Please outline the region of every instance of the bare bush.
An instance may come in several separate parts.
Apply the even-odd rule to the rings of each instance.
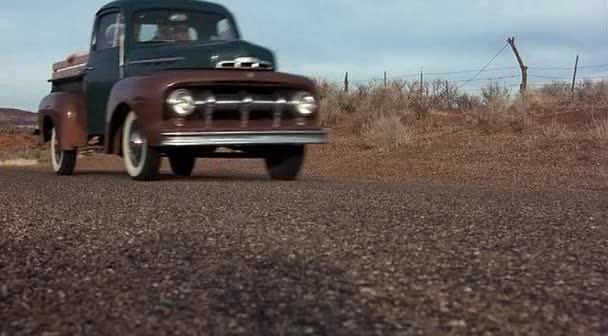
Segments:
[[[467,112],[467,120],[475,126],[485,131],[494,131],[503,128],[508,124],[509,118],[508,114],[509,104],[509,93],[507,89],[502,87],[497,83],[491,83],[482,89],[481,96],[481,106],[476,107]]]
[[[497,82],[490,82],[489,84],[481,89],[481,94],[482,104],[489,107],[496,109],[501,108],[505,103],[509,101],[510,95],[508,88],[502,86]]]
[[[598,120],[594,118],[592,124],[589,128],[592,138],[599,144],[603,146],[608,146],[608,116],[602,120]]]
[[[533,92],[521,93],[511,100],[509,91],[506,87],[502,87],[497,83],[491,83],[482,89],[480,100],[480,105],[472,108],[466,111],[467,121],[475,127],[487,132],[492,132],[504,129],[509,129],[515,132],[522,132],[529,128],[533,124],[531,116],[533,110],[538,109],[539,104],[537,98]]]
[[[572,102],[572,98],[571,89],[571,85],[565,82],[551,82],[543,85],[536,91],[539,97],[545,106],[562,106]]]
[[[343,123],[347,128],[356,132],[368,139],[378,139],[381,125],[389,120],[400,121],[394,125],[410,124],[416,119],[423,119],[430,115],[431,111],[452,113],[456,110],[464,112],[466,122],[474,128],[487,132],[509,130],[520,133],[533,130],[541,137],[567,137],[572,131],[556,123],[542,127],[536,126],[534,121],[548,113],[560,113],[560,109],[592,105],[598,107],[608,106],[608,82],[595,82],[585,81],[578,84],[572,94],[568,83],[556,82],[544,85],[536,90],[531,90],[511,97],[510,90],[496,82],[492,82],[483,88],[478,96],[459,92],[459,88],[446,81],[438,80],[426,83],[421,87],[421,83],[396,80],[387,83],[381,82],[371,82],[360,83],[347,92],[339,85],[319,81],[322,110],[320,118],[322,125],[328,127],[339,127],[338,123]],[[593,127],[596,139],[601,139],[601,126],[599,121]],[[397,138],[393,129],[386,132],[394,132],[385,137],[389,139]],[[390,148],[392,145],[380,144],[372,147]],[[371,140],[367,143],[381,143],[383,140]],[[396,143],[386,140],[385,143]]]
[[[585,105],[600,105],[604,106],[608,105],[608,81],[603,80],[599,81],[585,80],[575,85],[573,93],[571,90],[571,84],[566,82],[554,82],[543,85],[536,91],[542,100],[543,105],[552,107],[565,106],[570,104]]]
[[[365,124],[362,129],[361,134],[367,146],[378,149],[382,151],[391,151],[403,145],[411,143],[414,135],[411,127],[405,125],[399,117],[395,115],[382,115],[372,119]]]
[[[356,94],[347,93],[338,85],[324,81],[317,81],[322,108],[321,110],[320,121],[323,127],[332,127],[336,126],[340,115],[344,114],[355,113],[358,98]]]
[[[540,134],[545,138],[554,139],[566,139],[571,137],[572,131],[568,129],[567,125],[560,124],[554,119],[550,124],[541,126],[540,130]]]
[[[601,81],[597,81],[585,80],[576,87],[574,99],[579,103],[583,104],[592,105],[600,105],[604,106],[608,105],[608,81],[603,80]]]
[[[482,104],[479,96],[472,95],[466,94],[468,93],[465,93],[461,94],[456,97],[455,108],[457,108],[461,110],[470,110],[478,108],[480,108]]]

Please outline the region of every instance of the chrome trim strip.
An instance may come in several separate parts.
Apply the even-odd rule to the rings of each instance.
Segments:
[[[279,100],[275,101],[265,100],[253,100],[247,104],[254,105],[297,105],[297,102],[291,101],[283,101]],[[240,100],[219,100],[212,103],[215,105],[240,105],[244,102]],[[207,102],[203,100],[198,100],[200,101],[195,101],[195,105],[199,106],[203,106],[207,104]]]
[[[240,104],[241,123],[241,127],[243,128],[247,127],[249,120],[250,113],[251,107],[252,102],[254,101],[252,97],[248,96],[245,96],[242,101],[241,106]]]
[[[163,63],[176,62],[181,61],[186,59],[183,57],[173,57],[171,58],[159,58],[149,59],[135,60],[127,62],[127,65],[142,64]]]
[[[280,127],[283,112],[284,108],[287,103],[286,99],[280,98],[274,102],[273,111],[273,127],[276,128]]]
[[[53,72],[58,73],[62,72],[79,68],[82,68],[86,66],[86,63],[81,63],[83,64],[79,64],[58,69]]]
[[[124,77],[125,57],[125,36],[124,29],[120,32],[119,41],[119,78],[121,81]],[[124,19],[123,14],[120,14],[117,20],[118,20],[118,24],[123,24],[120,22],[125,20]]]
[[[216,100],[212,93],[208,92],[206,93],[207,97],[205,101],[205,110],[204,114],[205,122],[206,127],[211,127],[213,120],[213,116],[215,108],[216,102]]]
[[[231,132],[227,131],[223,132],[187,132],[165,133],[161,134],[161,138],[160,147],[200,146],[219,146],[242,145],[252,145],[309,144],[326,144],[328,135],[324,129],[319,131],[271,131],[255,132],[235,131]]]

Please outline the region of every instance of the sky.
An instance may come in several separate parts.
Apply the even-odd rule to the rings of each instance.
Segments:
[[[506,43],[506,37],[514,36],[525,61],[530,68],[531,80],[535,83],[570,77],[576,55],[581,54],[581,77],[595,79],[608,76],[608,67],[589,67],[608,64],[608,0],[310,0],[303,1],[289,0],[217,0],[234,13],[244,39],[270,48],[276,53],[280,70],[340,82],[347,70],[353,82],[382,77],[385,70],[390,78],[414,79],[402,76],[419,73],[422,66],[429,79],[441,76],[433,73],[480,70]],[[48,93],[51,64],[76,51],[87,50],[95,12],[109,0],[31,0],[9,1],[0,1],[0,106],[36,110],[39,100]],[[519,82],[517,68],[484,72],[478,78],[507,77],[501,79],[506,86]],[[516,67],[516,60],[508,48],[498,56],[488,69]],[[440,75],[459,84],[476,74],[472,73]],[[484,81],[473,81],[463,89],[476,90]]]

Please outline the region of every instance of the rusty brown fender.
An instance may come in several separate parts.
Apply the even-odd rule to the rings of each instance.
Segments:
[[[265,71],[204,70],[177,70],[159,72],[151,75],[126,78],[117,83],[113,89],[108,103],[106,120],[105,153],[119,153],[119,148],[116,148],[119,143],[118,133],[127,112],[131,111],[135,112],[140,122],[140,126],[143,130],[150,145],[155,146],[160,144],[160,129],[165,117],[165,101],[168,90],[175,87],[184,86],[203,86],[224,84],[229,85],[251,85],[278,86],[306,90],[317,96],[316,86],[312,81],[304,77],[275,72]]]
[[[85,98],[83,93],[56,92],[50,94],[43,99],[39,106],[39,125],[41,140],[45,142],[50,140],[51,125],[44,121],[50,119],[57,132],[59,145],[62,150],[76,150],[77,148],[86,146],[88,142],[87,126],[86,119],[86,107]]]

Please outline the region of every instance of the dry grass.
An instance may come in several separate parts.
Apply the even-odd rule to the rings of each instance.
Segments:
[[[414,132],[413,128],[404,124],[398,115],[382,115],[371,120],[363,126],[361,133],[362,138],[367,146],[383,151],[389,151],[400,147],[400,146],[412,143],[414,138]]]
[[[0,149],[0,161],[8,161],[21,160],[34,161],[42,163],[49,162],[49,156],[48,151],[44,148],[24,148],[22,149]]]
[[[37,137],[33,135],[32,129],[17,127],[4,126],[0,130],[0,161],[4,166],[9,165],[28,165],[32,162],[48,162],[49,159],[46,146],[41,146]]]
[[[13,159],[11,160],[0,160],[0,167],[17,167],[34,166],[39,164],[39,161],[35,160],[21,159]]]
[[[540,126],[540,135],[545,138],[556,139],[567,139],[572,137],[573,133],[566,125],[560,124],[554,120],[549,124]]]
[[[381,83],[361,85],[345,93],[340,86],[320,81],[323,112],[321,118],[322,126],[336,128],[347,128],[359,135],[367,145],[385,150],[391,150],[411,141],[415,129],[413,125],[415,120],[436,118],[436,115],[463,115],[462,122],[453,127],[467,127],[487,134],[507,131],[516,134],[524,134],[528,137],[537,138],[571,138],[576,130],[569,128],[564,120],[555,118],[548,125],[546,117],[563,112],[569,113],[588,109],[589,105],[608,107],[608,81],[598,82],[585,81],[576,86],[574,92],[570,92],[570,86],[566,83],[549,83],[535,90],[529,90],[523,94],[511,95],[511,91],[497,83],[490,83],[483,88],[479,96],[459,92],[457,88],[444,81],[437,80],[426,84],[421,88],[418,82],[393,81],[385,85]],[[594,120],[591,130],[595,139],[604,144],[608,143],[608,120]],[[590,120],[589,116],[574,116],[577,118]]]
[[[608,146],[608,116],[600,121],[595,118],[594,117],[592,123],[589,128],[592,138],[599,144],[603,146]]]

